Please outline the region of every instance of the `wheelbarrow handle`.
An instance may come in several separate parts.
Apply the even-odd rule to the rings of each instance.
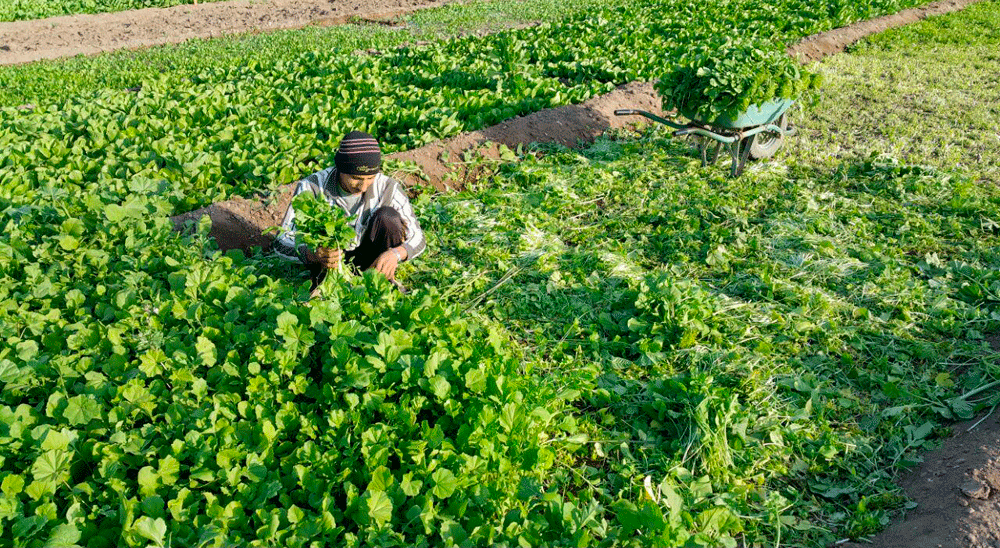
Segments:
[[[629,115],[640,115],[651,120],[664,124],[674,129],[682,129],[686,126],[673,122],[663,117],[659,116],[647,111],[635,109],[619,109],[614,111],[614,114],[618,116]]]

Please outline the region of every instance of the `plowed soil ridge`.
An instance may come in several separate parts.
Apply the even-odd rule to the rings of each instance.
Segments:
[[[62,16],[39,20],[0,23],[0,65],[20,64],[40,60],[183,42],[195,38],[208,38],[240,33],[298,28],[313,24],[332,25],[345,23],[353,19],[385,19],[408,14],[420,9],[442,6],[454,0],[232,0],[227,1],[97,14]]]

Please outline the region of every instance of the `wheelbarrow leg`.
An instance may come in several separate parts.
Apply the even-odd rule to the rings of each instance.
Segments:
[[[699,150],[701,155],[702,167],[709,165],[714,165],[717,161],[720,155],[722,144],[721,142],[716,141],[710,154],[708,150],[709,146],[711,146],[707,139],[704,139],[699,145]]]
[[[743,171],[751,149],[757,135],[753,135],[744,139],[737,139],[732,145],[732,154],[733,158],[731,168],[731,177],[735,178],[741,175]]]

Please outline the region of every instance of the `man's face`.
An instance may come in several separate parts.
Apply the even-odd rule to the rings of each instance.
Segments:
[[[355,175],[340,173],[339,176],[339,181],[341,188],[350,194],[357,194],[365,192],[375,180],[377,174],[365,175]]]

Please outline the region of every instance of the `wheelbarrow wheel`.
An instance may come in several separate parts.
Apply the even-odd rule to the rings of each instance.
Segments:
[[[771,158],[783,144],[783,135],[770,132],[763,132],[756,135],[756,136],[750,147],[749,154],[750,158],[756,160]],[[778,121],[775,125],[779,126],[783,131],[788,129],[788,125],[787,114],[782,114]]]

